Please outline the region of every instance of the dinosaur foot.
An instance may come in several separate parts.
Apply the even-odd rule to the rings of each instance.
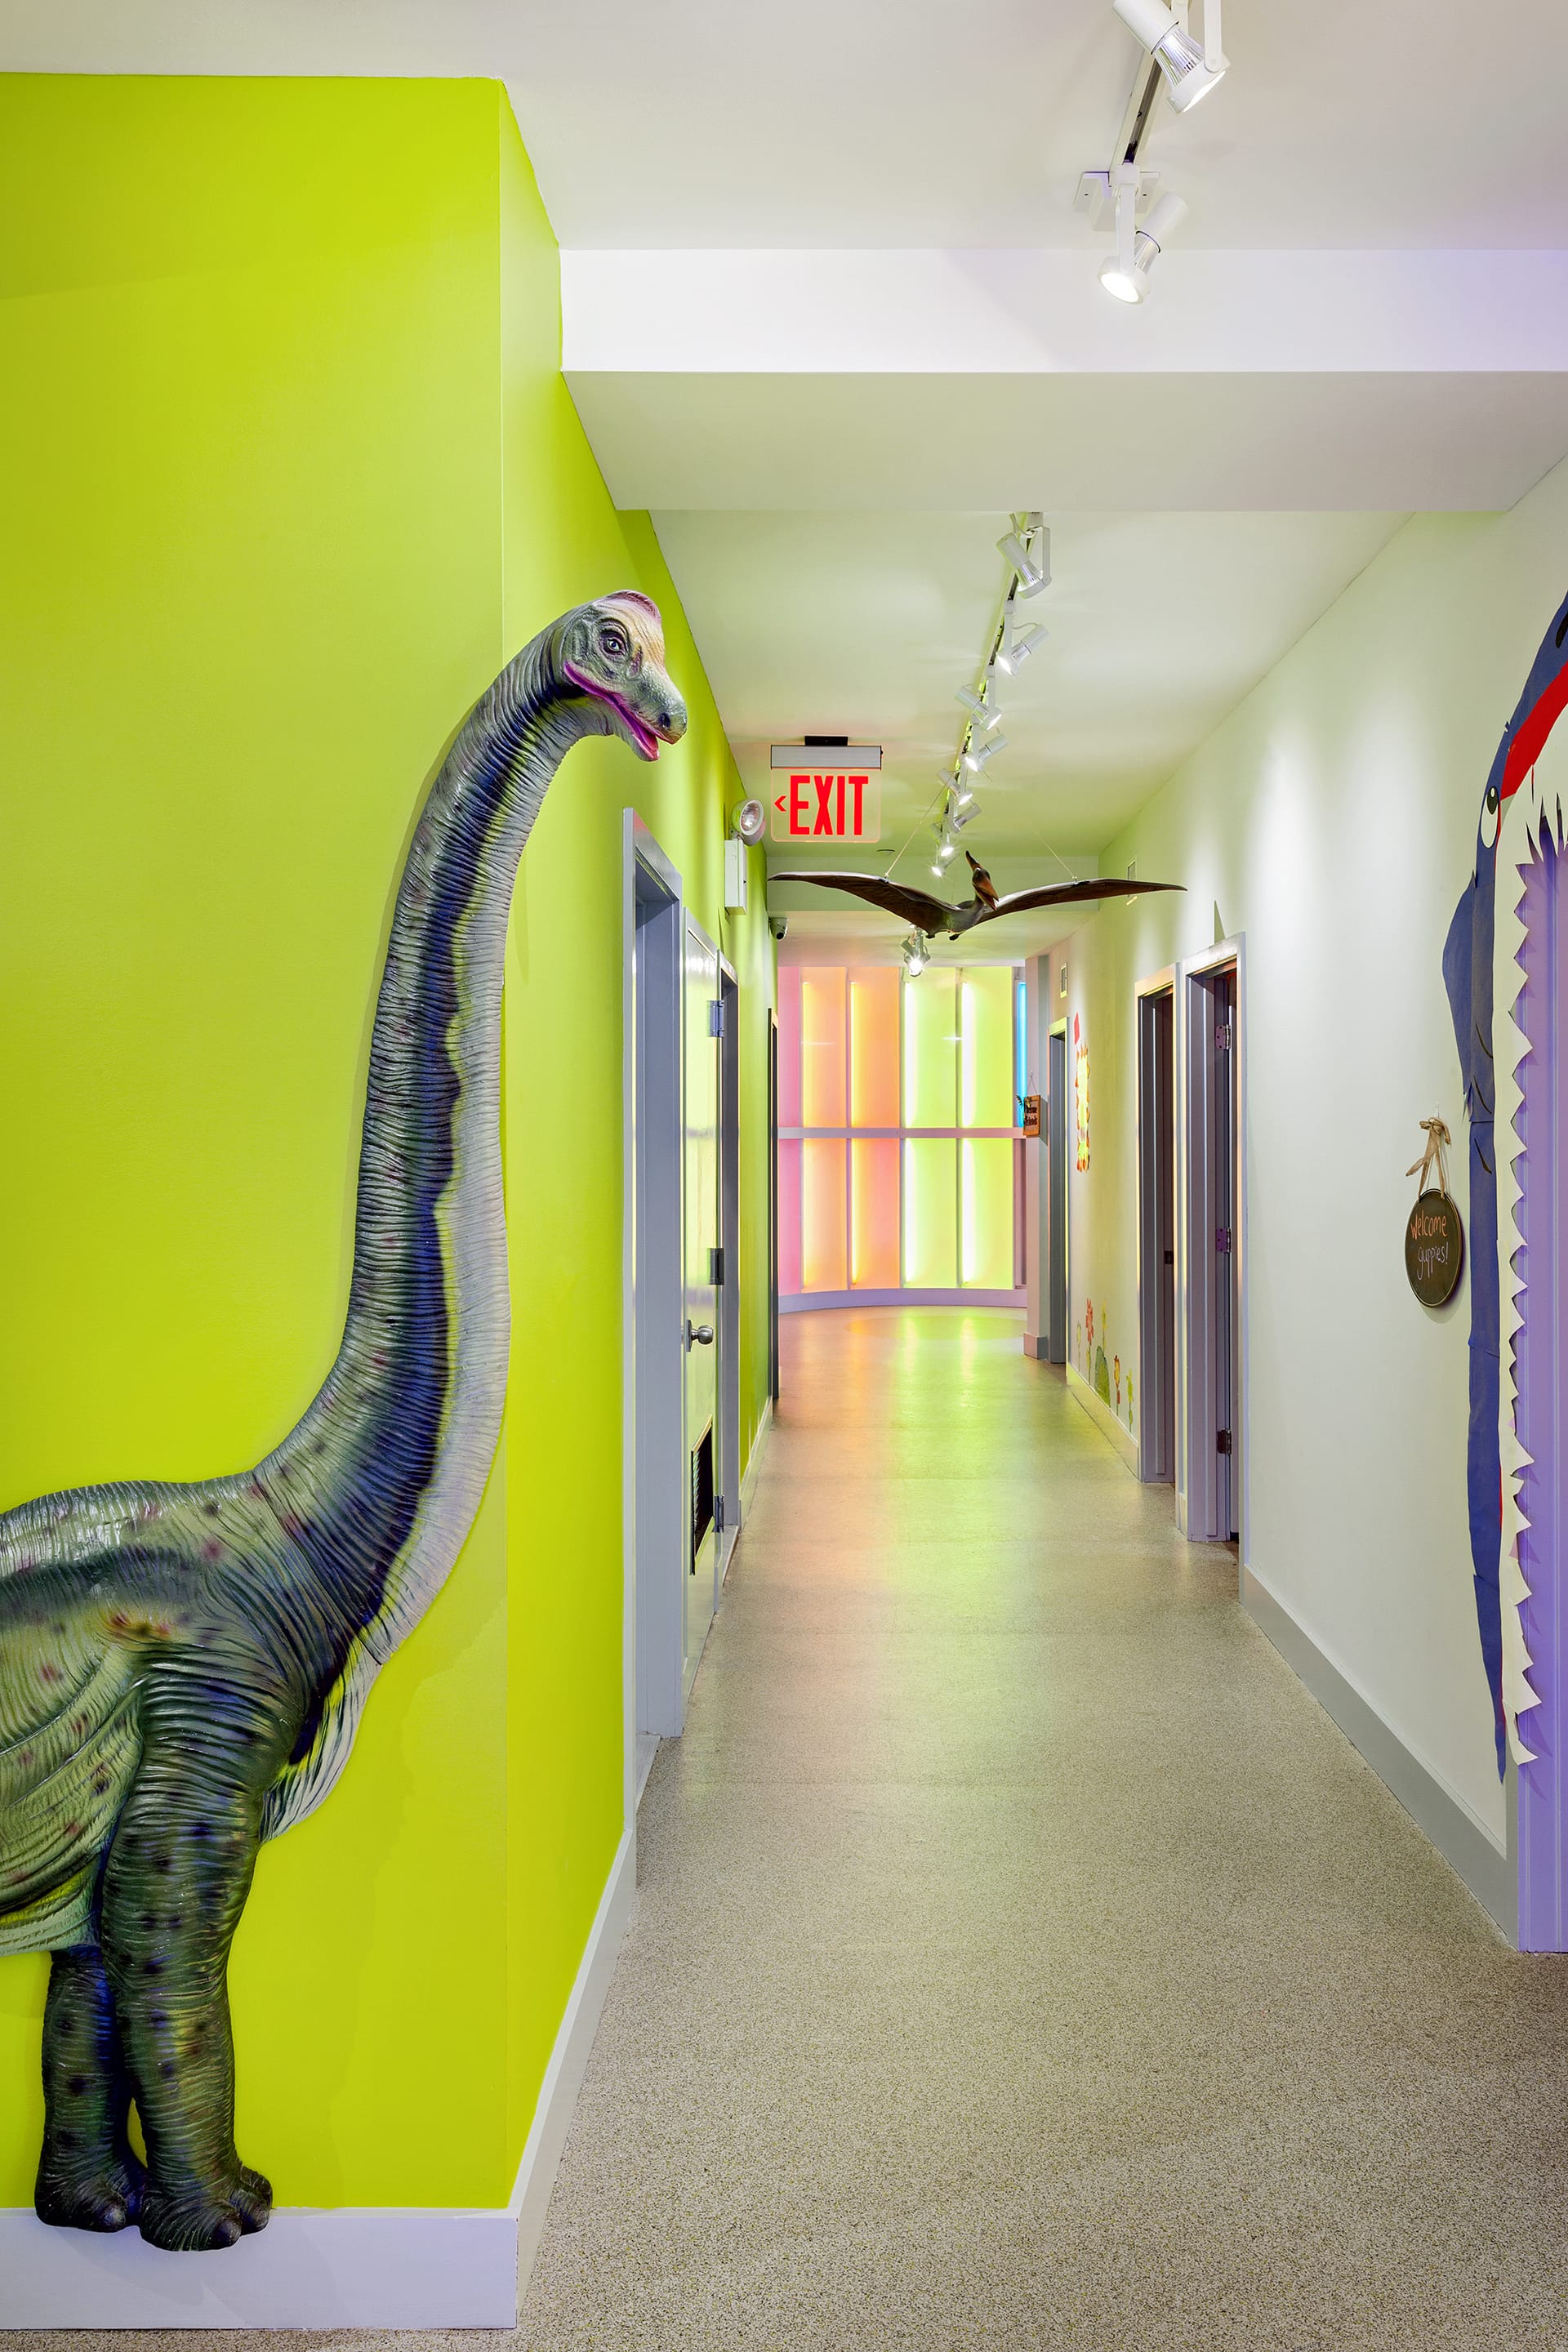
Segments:
[[[100,2233],[120,2232],[139,2218],[145,2191],[145,2175],[140,2161],[128,2154],[122,2160],[110,2162],[99,2171],[85,2174],[46,2164],[40,2170],[36,2186],[35,2209],[40,2220],[52,2226],[75,2228]]]
[[[142,2237],[157,2247],[174,2252],[218,2250],[235,2244],[241,2236],[264,2230],[271,2213],[272,2195],[270,2185],[259,2173],[241,2166],[233,2182],[214,2197],[186,2191],[174,2196],[149,2182],[141,2199],[140,2225]]]

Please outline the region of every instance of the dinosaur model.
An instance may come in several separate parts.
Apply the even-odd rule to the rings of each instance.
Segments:
[[[1550,820],[1533,788],[1534,768],[1568,699],[1568,605],[1565,600],[1547,631],[1489,771],[1479,814],[1474,870],[1453,914],[1441,962],[1458,1052],[1468,1119],[1470,1328],[1468,1373],[1468,1511],[1480,1649],[1492,1700],[1499,1772],[1504,1771],[1509,1717],[1535,1701],[1524,1680],[1514,1611],[1504,1623],[1500,1576],[1502,1544],[1501,1384],[1498,1171],[1494,1128],[1498,1076],[1494,1051],[1494,977],[1500,838],[1525,785],[1522,838],[1502,869],[1512,873],[1530,852],[1528,835]],[[1563,837],[1562,811],[1556,809],[1555,838]]]
[[[107,2232],[138,2221],[143,2237],[168,2250],[221,2248],[266,2224],[271,2189],[237,2157],[226,1963],[261,1842],[311,1812],[342,1773],[372,1681],[443,1584],[470,1528],[498,1442],[508,1369],[509,1299],[499,1114],[500,1011],[505,940],[517,864],[563,756],[586,735],[615,735],[647,761],[685,731],[686,709],[665,672],[661,617],[647,598],[626,591],[570,611],[523,649],[469,712],[429,789],[400,877],[374,1026],[359,1169],[353,1275],[342,1340],[322,1387],[288,1438],[253,1470],[191,1485],[126,1483],[46,1496],[0,1516],[0,1950],[53,1953],[42,2038],[47,2122],[35,2203],[43,2221]],[[129,2145],[132,2101],[146,2145],[145,2168]]]
[[[880,876],[816,870],[773,873],[770,882],[811,883],[858,897],[866,902],[893,913],[926,936],[958,938],[981,924],[1013,913],[1179,889],[1185,886],[1123,879],[1094,879],[998,896],[986,869],[966,852],[973,877],[974,896],[955,907],[919,889],[894,883]]]

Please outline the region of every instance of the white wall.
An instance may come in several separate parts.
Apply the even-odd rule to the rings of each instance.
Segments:
[[[1502,516],[1414,519],[1106,852],[1100,869],[1184,883],[1185,898],[1110,905],[1066,943],[1069,1011],[1083,1014],[1090,1054],[1091,1167],[1071,1180],[1071,1302],[1075,1346],[1089,1297],[1126,1369],[1136,1361],[1135,982],[1225,932],[1247,934],[1247,1178],[1249,1244],[1248,1566],[1405,1744],[1500,1844],[1505,1820],[1472,1601],[1465,1496],[1468,1286],[1436,1315],[1415,1303],[1404,1278],[1402,1226],[1424,1115],[1440,1111],[1457,1137],[1452,1187],[1468,1205],[1462,1097],[1439,958],[1453,908],[1472,867],[1479,804],[1491,759],[1568,577],[1568,464]]]

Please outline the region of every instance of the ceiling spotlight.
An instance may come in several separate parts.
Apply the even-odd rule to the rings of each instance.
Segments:
[[[925,940],[920,931],[912,931],[903,943],[901,952],[903,963],[910,977],[918,977],[930,960]]]
[[[1038,542],[1038,555],[1016,531],[1010,531],[997,542],[998,551],[1012,566],[1016,578],[1018,594],[1026,598],[1034,596],[1049,584],[1049,537],[1043,529],[1031,534],[1031,540]]]
[[[949,780],[950,806],[958,809],[967,808],[974,801],[974,793],[972,785],[961,777]]]
[[[950,812],[948,822],[952,832],[961,832],[972,823],[980,814],[980,804],[971,793],[965,804],[954,806]]]
[[[1220,50],[1219,0],[1205,0],[1205,42],[1201,47],[1193,40],[1165,0],[1112,0],[1115,12],[1156,59],[1163,76],[1170,103],[1177,112],[1185,111],[1206,95],[1223,77],[1228,63]]]
[[[1126,239],[1119,233],[1117,252],[1101,265],[1099,275],[1101,285],[1116,299],[1129,304],[1142,303],[1147,292],[1153,265],[1168,238],[1186,215],[1187,207],[1183,198],[1167,193],[1153,205],[1143,226],[1132,236],[1131,256],[1126,252]]]
[[[1040,625],[1017,623],[1009,612],[1003,639],[995,656],[996,667],[1009,676],[1015,674],[1048,633]]]
[[[996,728],[1002,715],[1000,709],[985,703],[984,688],[978,693],[965,688],[960,688],[955,698],[969,709],[975,723],[988,730]]]
[[[943,839],[938,852],[938,858],[941,865],[944,866],[951,862],[956,853],[955,845],[951,840]]]
[[[978,745],[972,743],[963,753],[963,763],[973,773],[980,773],[993,756],[1005,747],[1006,739],[999,733],[992,736],[988,741]]]

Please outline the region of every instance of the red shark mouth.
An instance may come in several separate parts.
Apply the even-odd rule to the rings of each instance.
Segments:
[[[568,660],[563,664],[567,678],[584,693],[613,709],[624,722],[639,755],[649,761],[657,761],[661,740],[637,715],[619,694],[598,684]]]

